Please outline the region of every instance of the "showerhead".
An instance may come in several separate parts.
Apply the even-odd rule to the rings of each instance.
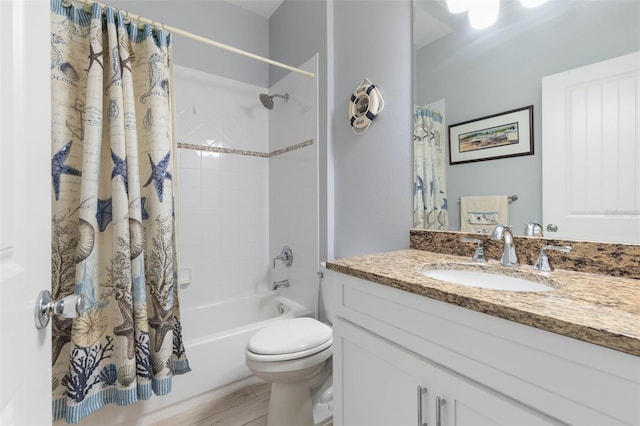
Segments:
[[[289,99],[289,95],[290,94],[286,93],[284,95],[276,94],[270,95],[264,94],[260,94],[259,96],[260,100],[264,107],[270,110],[273,110],[274,105],[273,100],[274,97],[278,97],[283,98],[286,103]]]

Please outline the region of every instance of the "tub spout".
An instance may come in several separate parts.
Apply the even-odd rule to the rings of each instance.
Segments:
[[[274,281],[273,284],[272,289],[275,290],[276,290],[281,287],[285,287],[286,288],[290,286],[290,284],[288,280],[286,278],[285,280],[279,281]]]

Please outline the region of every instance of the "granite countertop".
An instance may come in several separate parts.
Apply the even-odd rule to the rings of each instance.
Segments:
[[[326,262],[328,269],[466,308],[634,355],[640,357],[640,280],[564,270],[542,273],[536,271],[529,265],[512,268],[501,267],[497,261],[490,261],[485,267],[472,263],[470,258],[411,249],[340,259]],[[453,284],[427,277],[420,273],[421,269],[432,266],[437,263],[442,269],[483,268],[488,272],[501,273],[538,281],[555,287],[553,291],[535,292],[520,292],[479,288]]]

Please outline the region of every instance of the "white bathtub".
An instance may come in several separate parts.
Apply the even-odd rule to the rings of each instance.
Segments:
[[[188,380],[190,392],[194,395],[224,386],[252,375],[245,363],[244,350],[251,336],[268,324],[281,319],[312,315],[311,311],[281,296],[268,293],[245,297],[188,310],[182,313],[182,326],[186,352],[192,371],[185,375],[174,378],[174,383]]]
[[[312,315],[312,311],[290,300],[272,293],[265,293],[240,298],[182,311],[182,321],[183,336],[186,352],[192,372],[174,377],[171,393],[163,397],[153,396],[148,400],[126,407],[111,405],[106,406],[84,419],[79,425],[148,425],[228,394],[250,383],[257,381],[245,365],[244,350],[251,336],[267,325],[281,319]]]

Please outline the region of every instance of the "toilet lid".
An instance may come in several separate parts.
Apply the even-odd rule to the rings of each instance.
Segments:
[[[266,327],[256,333],[249,341],[248,348],[252,353],[267,355],[287,354],[305,351],[319,346],[329,341],[332,337],[332,329],[328,326],[312,318],[294,318],[276,322],[272,325]]]

